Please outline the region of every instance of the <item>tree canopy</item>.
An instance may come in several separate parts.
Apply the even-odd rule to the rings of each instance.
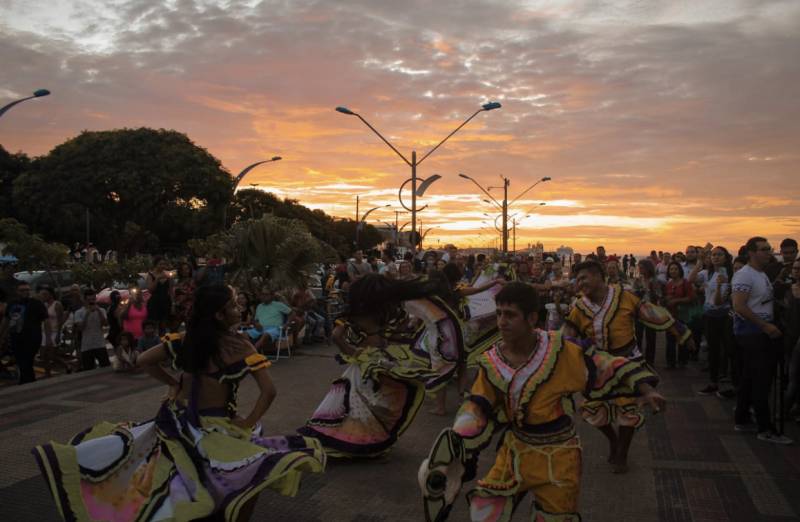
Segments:
[[[190,141],[187,136],[176,131],[141,128],[96,132],[84,132],[53,149],[48,155],[35,159],[28,170],[16,179],[14,185],[14,200],[34,203],[18,208],[18,212],[33,229],[50,238],[71,242],[84,240],[87,208],[91,225],[90,239],[102,249],[112,248],[123,253],[132,253],[143,247],[167,249],[172,245],[183,245],[189,238],[207,235],[221,229],[223,208],[230,202],[233,180],[215,157]]]

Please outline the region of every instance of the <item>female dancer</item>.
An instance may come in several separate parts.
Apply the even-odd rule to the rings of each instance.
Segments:
[[[214,285],[199,288],[184,339],[176,335],[167,336],[164,343],[150,349],[139,357],[138,364],[154,377],[169,386],[169,392],[155,419],[143,423],[99,424],[79,434],[66,445],[52,443],[36,447],[33,452],[64,520],[190,520],[212,516],[217,520],[235,521],[249,519],[260,491],[268,487],[284,495],[295,495],[302,471],[321,472],[325,465],[325,456],[317,440],[294,436],[262,437],[259,421],[275,397],[275,389],[266,370],[270,363],[243,337],[232,333],[240,318],[234,291],[229,286]],[[236,413],[237,384],[248,374],[258,383],[260,395],[252,411],[244,419]],[[159,366],[168,360],[180,374],[177,380]]]
[[[421,298],[442,291],[441,280],[422,280],[408,281],[392,280],[376,274],[367,274],[350,285],[350,309],[346,320],[338,320],[332,337],[342,353],[337,358],[348,367],[340,378],[334,381],[328,393],[305,426],[297,430],[303,435],[318,438],[330,457],[371,457],[380,455],[387,451],[413,420],[425,397],[425,382],[440,375],[433,369],[425,355],[411,350],[405,313],[400,306],[403,301]]]

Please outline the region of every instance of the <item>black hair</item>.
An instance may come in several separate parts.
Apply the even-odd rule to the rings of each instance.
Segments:
[[[722,250],[725,258],[725,262],[723,263],[724,269],[725,267],[727,277],[731,278],[733,273],[732,262],[732,256],[725,247],[721,246],[717,246],[713,248]],[[715,267],[712,262],[708,270],[707,278],[708,276],[709,280],[716,270]],[[745,260],[743,264],[747,264],[747,260]]]
[[[52,286],[48,285],[41,285],[37,288],[39,292],[44,291],[48,292],[51,296],[55,297],[56,295],[54,290]]]
[[[451,288],[455,288],[456,284],[462,279],[463,275],[461,270],[458,265],[452,262],[448,262],[442,269],[442,272],[446,278]]]
[[[672,277],[668,274],[670,273],[670,268],[674,265],[678,267],[679,274],[682,280],[684,276],[684,272],[683,268],[679,262],[675,261],[672,261],[668,264],[667,269],[667,277],[670,278]]]
[[[129,346],[135,348],[135,340],[132,333],[127,331],[124,331],[120,332],[119,337],[117,343],[119,345],[122,338],[124,338],[128,339],[128,342]]]
[[[142,322],[142,329],[144,329],[148,327],[152,327],[157,330],[158,329],[158,325],[157,321],[149,319],[146,320]]]
[[[655,277],[655,267],[652,261],[648,258],[643,258],[638,261],[639,271],[641,275],[643,269],[647,276],[651,278]]]
[[[496,304],[508,304],[518,306],[526,317],[533,313],[538,312],[539,308],[539,297],[536,289],[526,283],[518,282],[511,282],[504,285],[496,295],[495,300]]]
[[[222,337],[228,333],[227,326],[217,319],[216,314],[223,310],[232,297],[233,293],[230,287],[220,284],[213,284],[200,287],[196,292],[191,315],[188,320],[184,339],[177,358],[178,366],[191,373],[198,374],[205,371],[212,359],[217,366],[221,366],[219,352],[221,345]]]
[[[373,317],[381,324],[385,324],[397,314],[399,305],[403,301],[438,295],[446,299],[450,292],[446,280],[442,274],[433,274],[427,279],[404,280],[390,279],[382,275],[372,273],[368,273],[351,284],[349,291],[349,312],[350,316]]]
[[[83,295],[84,297],[91,296],[96,296],[97,292],[94,289],[90,288],[86,288],[85,290],[84,288]]]
[[[14,285],[15,288],[19,288],[21,286],[26,285],[30,286],[30,284],[28,281],[22,280],[15,280]]]
[[[582,270],[587,270],[593,272],[602,276],[606,273],[601,263],[592,259],[588,259],[576,264],[574,267],[574,272],[577,276]]]
[[[152,260],[152,266],[155,267],[162,261],[165,260],[163,256],[154,256]]]
[[[757,237],[752,237],[745,243],[745,248],[747,252],[757,252],[757,243],[761,242],[765,242],[768,240],[764,238],[756,236]]]
[[[735,263],[739,263],[743,265],[747,265],[749,261],[747,257],[743,255],[738,255],[740,256],[735,257],[733,261]]]
[[[798,246],[798,245],[797,241],[791,238],[785,238],[780,244],[780,249],[783,249],[787,247],[792,247],[797,250]]]

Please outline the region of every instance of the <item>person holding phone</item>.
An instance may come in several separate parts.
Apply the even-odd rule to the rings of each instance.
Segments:
[[[75,323],[81,334],[81,346],[80,355],[82,371],[94,369],[97,361],[100,367],[106,367],[110,365],[103,328],[108,324],[107,317],[105,310],[98,306],[96,300],[96,291],[87,288],[84,292],[84,299],[85,305],[75,313]]]
[[[731,294],[730,279],[732,272],[732,257],[725,247],[717,246],[710,251],[711,264],[708,268],[700,270],[698,262],[689,277],[689,281],[704,289],[704,299],[703,316],[704,331],[708,344],[709,384],[697,393],[704,395],[718,394],[722,398],[732,398],[735,394],[734,390],[719,391],[720,368],[729,367],[732,385],[738,386],[738,377],[734,360],[734,355],[730,312],[731,304],[730,300]]]

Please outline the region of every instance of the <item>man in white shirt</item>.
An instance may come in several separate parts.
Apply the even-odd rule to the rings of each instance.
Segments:
[[[363,258],[363,252],[360,250],[356,250],[353,254],[353,259],[347,263],[347,271],[351,283],[367,274],[372,272],[371,266]]]
[[[754,431],[750,423],[750,406],[755,410],[759,440],[780,444],[791,444],[792,440],[777,433],[771,419],[769,396],[782,347],[781,340],[782,333],[774,323],[772,284],[764,271],[772,256],[772,248],[764,237],[752,237],[746,244],[749,263],[734,274],[732,282],[732,300],[734,311],[734,333],[742,354],[742,374],[737,400],[734,428],[738,431]]]
[[[81,370],[90,370],[96,368],[95,361],[102,367],[108,367],[110,363],[106,347],[106,341],[102,328],[108,324],[105,310],[99,307],[96,302],[96,293],[88,288],[84,293],[84,306],[76,311],[74,317],[75,324],[81,333],[81,348],[80,352],[81,364]]]

